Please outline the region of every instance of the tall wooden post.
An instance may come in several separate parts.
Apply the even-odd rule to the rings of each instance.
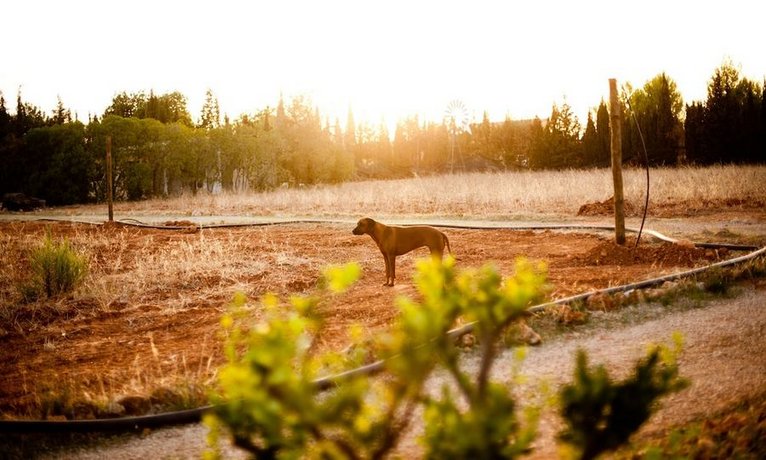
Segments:
[[[619,101],[616,79],[609,79],[610,95],[610,127],[611,149],[611,161],[614,189],[615,240],[617,244],[625,245],[624,199],[623,188],[621,138],[621,109]]]
[[[107,136],[106,141],[106,173],[107,191],[108,213],[108,221],[113,223],[113,180],[112,163],[111,140],[111,136]]]

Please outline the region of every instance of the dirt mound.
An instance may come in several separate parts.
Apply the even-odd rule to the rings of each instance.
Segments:
[[[573,262],[582,266],[599,266],[616,265],[621,266],[646,265],[664,267],[694,267],[724,259],[729,254],[726,249],[715,250],[699,248],[689,244],[674,244],[670,243],[650,244],[642,243],[635,249],[635,240],[627,242],[625,246],[619,245],[612,241],[604,241],[582,254],[575,257]]]
[[[599,202],[585,204],[580,207],[577,214],[579,216],[597,216],[610,215],[614,214],[614,197],[612,196],[606,200]],[[624,205],[624,215],[627,217],[635,217],[641,215],[642,210],[637,208],[625,200]]]
[[[743,199],[735,198],[721,199],[679,200],[671,202],[651,202],[648,209],[648,215],[659,217],[666,217],[689,216],[707,214],[725,209],[730,212],[738,210],[745,211],[763,209],[766,205],[766,200],[760,197],[748,197]],[[577,216],[608,216],[614,214],[614,196],[603,201],[583,204],[577,212]],[[643,200],[637,205],[625,200],[624,205],[624,213],[626,217],[641,217],[643,213]]]

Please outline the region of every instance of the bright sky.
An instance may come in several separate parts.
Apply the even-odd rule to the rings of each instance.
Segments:
[[[547,117],[553,104],[569,103],[583,124],[589,109],[608,99],[608,78],[639,87],[664,70],[676,82],[685,102],[705,99],[709,79],[726,58],[740,68],[742,76],[761,81],[766,75],[766,35],[762,30],[766,3],[762,0],[694,1],[652,0],[630,1],[611,0],[441,1],[393,0],[382,1],[298,0],[254,1],[136,0],[129,2],[74,0],[28,0],[3,2],[0,11],[2,43],[0,85],[9,111],[15,112],[17,90],[21,87],[22,99],[51,113],[59,97],[84,122],[90,113],[101,115],[116,93],[154,90],[158,94],[177,90],[186,95],[191,116],[197,120],[208,87],[217,95],[222,111],[232,118],[276,105],[281,92],[287,100],[296,95],[307,95],[333,123],[336,116],[344,126],[349,106],[357,121],[394,123],[398,118],[417,114],[423,119],[441,120],[449,102],[460,99],[477,122],[486,109],[491,119]]]

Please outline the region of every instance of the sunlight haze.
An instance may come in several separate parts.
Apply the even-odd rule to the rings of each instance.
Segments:
[[[2,5],[4,43],[0,71],[0,85],[8,110],[15,113],[17,92],[20,86],[22,98],[50,114],[60,96],[64,105],[85,122],[89,114],[101,116],[116,93],[147,91],[159,94],[178,90],[187,97],[191,116],[197,120],[208,87],[220,102],[221,112],[232,118],[276,105],[280,97],[309,96],[327,121],[345,123],[349,106],[357,122],[392,124],[407,115],[439,121],[451,100],[462,100],[473,120],[480,120],[485,110],[493,120],[547,117],[553,104],[569,103],[583,124],[589,110],[608,97],[608,78],[639,87],[662,71],[674,80],[686,103],[706,98],[707,84],[715,69],[729,58],[743,76],[761,82],[766,74],[766,55],[763,51],[762,17],[766,9],[763,2],[735,0],[729,2],[615,1],[444,2],[430,1],[307,1],[253,2],[139,1],[123,3],[76,0],[67,2],[33,0]]]

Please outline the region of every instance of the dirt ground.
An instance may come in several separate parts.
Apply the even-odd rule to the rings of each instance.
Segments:
[[[428,255],[425,248],[397,259],[397,286],[390,288],[381,286],[385,278],[382,257],[369,237],[351,235],[351,226],[336,224],[298,224],[255,227],[204,229],[199,231],[147,229],[120,225],[107,226],[42,222],[0,222],[0,241],[4,247],[0,300],[5,299],[0,324],[0,413],[3,418],[38,417],[42,409],[52,413],[50,397],[68,387],[72,400],[84,399],[114,401],[127,396],[147,397],[159,391],[178,391],[178,385],[208,386],[214,380],[216,367],[223,362],[220,319],[235,292],[244,292],[251,300],[253,321],[260,315],[256,300],[268,291],[285,298],[294,293],[319,293],[323,296],[322,311],[328,322],[319,339],[322,347],[339,350],[349,345],[348,327],[359,323],[370,336],[386,328],[396,317],[395,297],[402,295],[418,297],[412,281],[415,259]],[[645,237],[636,251],[615,245],[610,235],[567,231],[464,230],[446,229],[458,267],[478,267],[492,262],[505,274],[510,274],[516,257],[547,262],[552,299],[597,289],[637,281],[732,257],[736,253],[660,243]],[[29,241],[40,241],[48,228],[55,239],[66,238],[90,258],[90,275],[86,286],[67,298],[24,303],[13,289],[27,274]],[[363,270],[362,279],[347,292],[331,298],[316,287],[323,265],[359,261]],[[174,259],[184,259],[189,266],[175,267]],[[93,417],[92,411],[84,410],[80,417]],[[128,285],[144,280],[132,289]]]

